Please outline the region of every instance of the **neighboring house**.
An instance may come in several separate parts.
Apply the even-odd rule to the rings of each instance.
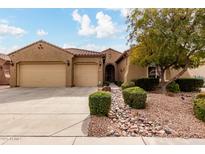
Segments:
[[[138,66],[131,63],[129,58],[130,50],[128,50],[124,52],[116,61],[119,73],[118,72],[119,80],[122,81],[128,81],[139,78],[146,77],[157,77],[157,73],[156,68],[155,66],[145,67]],[[200,77],[198,76],[205,78],[205,66],[203,65],[198,68],[194,69],[188,69],[181,77],[181,78],[196,77]],[[179,71],[180,70],[175,70],[174,69],[166,71],[165,75],[165,79],[168,80],[175,76]]]
[[[8,56],[4,54],[0,53],[0,85],[8,85],[9,83],[10,75],[9,71],[10,65],[10,60],[9,56]]]

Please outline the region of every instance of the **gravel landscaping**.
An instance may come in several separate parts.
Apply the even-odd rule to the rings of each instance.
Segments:
[[[152,92],[148,93],[146,108],[141,110],[132,109],[127,105],[125,105],[122,96],[120,89],[112,89],[112,101],[111,110],[109,113],[108,117],[103,117],[91,116],[91,120],[89,126],[88,135],[91,136],[147,136],[172,137],[195,138],[205,138],[205,123],[195,118],[193,114],[193,109],[192,100],[196,93],[186,93],[172,94],[164,95],[156,92]]]

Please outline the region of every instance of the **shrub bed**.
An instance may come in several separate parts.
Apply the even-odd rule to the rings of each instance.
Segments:
[[[126,82],[121,85],[121,88],[124,89],[132,87],[136,86],[135,85],[135,83],[131,81],[127,82]]]
[[[199,90],[199,88],[203,87],[204,82],[203,79],[195,78],[182,78],[178,79],[175,81],[178,85],[179,83],[180,90],[186,92],[190,92]]]
[[[159,84],[159,79],[155,78],[139,78],[141,79],[136,79],[131,81],[135,82],[135,86],[141,87],[142,88],[147,91],[150,91],[155,89]]]
[[[169,92],[177,93],[180,92],[179,84],[178,84],[174,82],[171,83],[166,87]]]
[[[111,103],[111,94],[108,92],[99,91],[94,93],[89,96],[89,104],[90,114],[93,115],[103,116],[107,116],[110,109]]]
[[[200,120],[204,121],[205,123],[205,99],[195,99],[194,102],[194,108],[193,106],[194,113],[197,119],[198,118]]]
[[[146,105],[147,94],[142,88],[138,87],[132,87],[130,88],[125,89],[121,92],[123,93],[124,102],[130,106],[131,107],[137,109],[144,109]]]
[[[196,97],[196,99],[205,99],[205,93],[199,93]]]

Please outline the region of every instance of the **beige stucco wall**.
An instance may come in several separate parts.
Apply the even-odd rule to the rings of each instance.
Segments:
[[[189,69],[179,78],[184,78],[197,77],[201,77],[205,78],[205,65],[202,65],[197,68],[193,69]],[[177,73],[180,73],[178,72],[182,70],[177,70],[171,69],[173,70],[166,71],[166,80],[168,80],[175,76]]]
[[[50,62],[48,63],[62,62],[66,64],[66,86],[71,86],[72,84],[72,59],[73,55],[62,50],[56,47],[55,47],[43,42],[39,42],[37,43],[32,45],[17,52],[10,54],[10,58],[13,63],[13,66],[10,66],[10,72],[11,76],[10,81],[10,86],[13,87],[18,86],[17,83],[17,69],[22,62],[45,62],[43,63]],[[39,49],[39,45],[41,44],[43,48],[44,49]],[[69,61],[70,65],[67,65],[67,61]]]
[[[109,50],[105,50],[107,51],[103,53],[107,56],[106,57],[104,67],[104,80],[105,78],[105,70],[107,65],[112,64],[114,66],[115,70],[115,80],[119,80],[119,77],[117,65],[115,62],[119,57],[122,53],[115,51],[111,49],[107,49]]]
[[[199,67],[194,69],[190,69],[188,70],[189,74],[193,77],[201,77],[205,78],[205,65],[203,65],[199,66]]]
[[[73,60],[73,66],[76,64],[94,64],[98,65],[98,84],[101,85],[102,85],[103,81],[103,64],[102,57],[75,57]],[[72,73],[74,76],[74,71],[75,71],[73,68],[73,73]],[[74,86],[74,83],[73,84]]]
[[[118,80],[120,81],[124,81],[126,69],[127,63],[127,58],[122,59],[117,65],[118,71]]]
[[[167,70],[165,74],[165,80],[169,80],[178,74],[181,70],[182,69],[177,70],[173,69],[169,69],[171,70]],[[189,70],[185,72],[180,78],[187,78],[192,77],[189,71]]]
[[[10,78],[6,77],[5,72],[5,70],[9,72],[9,63],[6,63],[6,61],[2,59],[0,59],[0,85],[4,85],[9,84],[9,79]]]
[[[135,79],[145,77],[147,77],[147,69],[146,67],[142,67],[135,65],[130,62],[129,56],[127,56],[118,63],[118,68],[120,81],[125,81],[125,82]]]
[[[140,78],[147,77],[147,67],[142,67],[135,65],[130,62],[130,58],[128,57],[127,67],[126,69],[125,76],[125,80],[124,80],[125,82],[135,79]]]

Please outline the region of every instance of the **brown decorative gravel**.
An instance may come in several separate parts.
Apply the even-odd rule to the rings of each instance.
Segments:
[[[193,138],[205,138],[205,123],[195,118],[193,114],[193,109],[192,100],[196,93],[188,93],[170,94],[172,93],[166,95],[152,92],[148,93],[146,108],[141,110],[132,109],[124,103],[120,89],[112,89],[112,101],[111,110],[108,117],[103,117],[91,116],[91,120],[89,124],[88,135],[91,136],[140,136],[138,135],[147,136],[174,137]]]
[[[88,136],[96,136],[100,137],[101,136],[105,136],[105,133],[106,135],[109,128],[110,122],[111,124],[111,119],[110,119],[107,117],[103,117],[91,116],[91,121],[90,119],[89,127]]]
[[[148,96],[147,107],[145,110],[141,110],[135,111],[143,115],[152,120],[156,120],[157,121],[163,125],[169,125],[167,126],[175,131],[176,131],[179,137],[188,138],[205,138],[205,123],[195,118],[193,111],[193,106],[192,101],[195,95],[194,93],[182,93],[176,94],[172,97],[166,95],[160,94],[149,93]]]

